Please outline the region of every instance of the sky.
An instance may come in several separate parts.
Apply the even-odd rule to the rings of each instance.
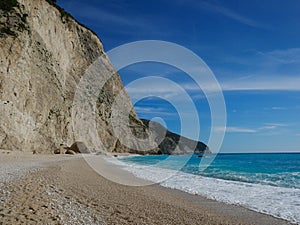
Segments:
[[[135,41],[148,40],[161,40],[175,43],[189,49],[200,57],[213,72],[222,89],[226,105],[227,127],[215,127],[216,131],[225,132],[224,140],[220,152],[300,152],[300,0],[253,0],[249,1],[235,0],[176,0],[172,1],[162,0],[158,1],[118,0],[105,1],[99,0],[59,0],[57,4],[73,15],[76,19],[97,33],[103,44],[105,51],[109,51],[123,44]],[[140,118],[150,119],[154,118],[164,124],[173,132],[180,133],[182,125],[180,119],[183,113],[189,118],[189,111],[181,112],[176,111],[177,106],[184,107],[186,102],[182,100],[182,94],[175,88],[171,88],[163,82],[141,82],[134,86],[132,82],[142,78],[157,76],[174,82],[184,89],[191,98],[196,107],[199,118],[199,122],[192,119],[186,121],[186,125],[191,128],[184,135],[207,143],[211,133],[212,120],[209,104],[203,92],[186,73],[172,66],[155,62],[145,62],[131,65],[118,71],[122,80],[132,100],[137,101],[134,106]],[[200,136],[195,135],[194,128],[200,124]],[[153,96],[145,98],[141,97],[151,93]],[[173,103],[167,102],[170,98],[174,99]]]

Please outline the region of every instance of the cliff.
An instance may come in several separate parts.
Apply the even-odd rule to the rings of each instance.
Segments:
[[[42,152],[52,152],[61,145],[71,146],[75,141],[87,141],[85,140],[77,140],[72,122],[72,105],[77,85],[88,67],[101,55],[103,66],[106,71],[115,71],[105,53],[101,42],[95,33],[79,23],[67,13],[58,7],[51,4],[45,0],[1,0],[0,7],[0,116],[0,149]],[[133,149],[129,149],[121,143],[114,134],[111,122],[112,106],[114,99],[124,88],[118,74],[114,72],[114,74],[103,87],[97,99],[97,111],[96,120],[98,134],[108,152],[138,152]],[[145,126],[132,109],[129,114],[131,131],[139,138],[152,137],[149,128]],[[124,102],[132,108],[130,99],[125,92]],[[159,147],[142,153],[155,154],[159,152]],[[164,153],[173,152],[167,146],[160,151]],[[137,149],[144,146],[140,143],[135,141],[134,145]]]
[[[170,154],[174,155],[179,154],[192,154],[211,153],[209,147],[205,144],[179,135],[169,131],[163,126],[159,123],[143,119],[142,120],[142,121],[151,131],[153,137],[155,141],[158,145],[159,150],[158,150],[157,154]]]

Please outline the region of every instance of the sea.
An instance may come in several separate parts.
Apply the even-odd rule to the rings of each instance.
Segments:
[[[208,154],[201,157],[197,155],[169,156],[165,155],[145,156],[134,156],[118,157],[118,159],[113,159],[114,163],[120,164],[123,168],[140,178],[158,183],[165,187],[176,189],[186,192],[203,196],[207,198],[230,204],[238,205],[255,211],[271,215],[275,217],[284,219],[296,224],[300,224],[300,153],[269,153],[265,154]]]

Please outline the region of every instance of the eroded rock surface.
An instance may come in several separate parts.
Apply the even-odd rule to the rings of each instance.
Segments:
[[[126,92],[122,93],[122,104],[129,110],[127,114],[123,112],[122,106],[113,112],[112,107],[116,97],[124,88],[118,74],[114,69],[105,53],[101,42],[95,33],[79,23],[70,15],[63,10],[45,0],[2,0],[0,6],[0,116],[0,149],[29,151],[39,153],[52,153],[61,146],[70,146],[77,141],[84,142],[90,151],[126,152],[148,154],[166,153],[170,154],[174,151],[178,153],[185,153],[180,148],[172,146],[177,143],[166,138],[159,150],[149,129],[138,117],[133,109],[130,99]],[[87,70],[100,57],[100,69],[96,75],[101,77],[112,75],[97,94],[95,104],[94,124],[90,124],[80,127],[74,125],[78,120],[78,115],[86,112],[84,106],[80,103],[76,106],[79,110],[73,118],[72,113],[75,94],[79,84]],[[125,123],[130,124],[130,130],[137,139],[127,138],[128,132],[120,126],[120,133],[127,144],[116,135],[111,120],[113,116],[120,116],[116,127]],[[96,126],[96,132],[83,140],[77,135],[79,131],[85,132],[91,126]],[[93,148],[95,140],[100,138],[102,146]],[[152,146],[153,148],[145,150],[145,146]],[[140,141],[148,138],[148,141]],[[96,81],[99,77],[94,77]]]

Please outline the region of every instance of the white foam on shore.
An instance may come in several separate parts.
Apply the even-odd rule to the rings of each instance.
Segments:
[[[293,223],[300,224],[300,189],[292,188],[285,188],[266,185],[248,183],[205,177],[181,172],[177,172],[176,175],[160,183],[161,186],[180,190],[191,194],[195,194],[203,196],[209,199],[215,200],[229,204],[238,205],[259,212],[271,215],[275,217],[287,220]],[[124,169],[132,173],[137,177],[154,182],[158,182],[169,175],[175,174],[173,170],[152,167],[126,163],[120,161],[116,159],[106,158],[106,160],[119,165]]]

